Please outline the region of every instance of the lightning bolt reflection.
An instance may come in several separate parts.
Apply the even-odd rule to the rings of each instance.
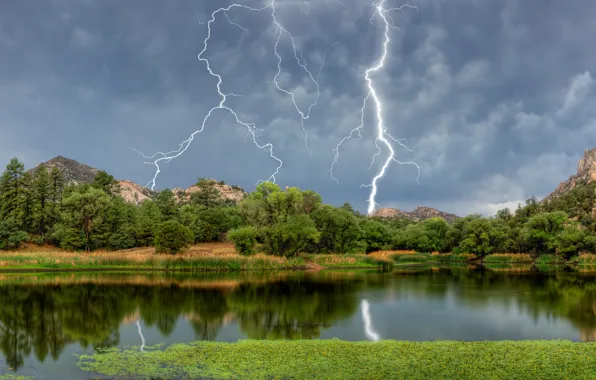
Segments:
[[[372,326],[371,315],[370,310],[370,306],[367,300],[365,299],[361,301],[362,318],[363,316],[364,326],[365,332],[368,338],[373,341],[377,341],[381,338],[379,336]]]

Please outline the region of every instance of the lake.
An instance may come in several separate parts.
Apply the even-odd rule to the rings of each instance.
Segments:
[[[232,274],[118,273],[14,274],[0,273],[0,374],[16,373],[41,379],[88,378],[93,377],[76,369],[77,353],[93,353],[94,348],[133,345],[146,350],[159,343],[191,342],[196,340],[235,341],[242,339],[325,339],[336,338],[353,341],[376,339],[417,340],[493,340],[566,339],[576,341],[596,341],[596,274],[592,272],[557,271],[541,272],[524,268],[489,269],[464,265],[450,268],[426,267],[390,273],[357,270],[306,272],[241,273]]]

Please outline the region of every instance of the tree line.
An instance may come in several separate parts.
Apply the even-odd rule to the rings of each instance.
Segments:
[[[100,172],[90,184],[67,185],[60,170],[41,167],[33,173],[24,171],[24,165],[16,158],[11,160],[0,178],[0,249],[15,249],[27,243],[50,244],[64,249],[90,251],[99,249],[116,250],[155,245],[157,252],[177,253],[192,243],[232,241],[239,252],[246,254],[261,251],[280,256],[292,256],[302,253],[333,253],[370,252],[383,249],[403,249],[427,252],[473,253],[481,257],[493,253],[556,254],[568,259],[582,252],[596,252],[596,222],[592,210],[596,199],[594,183],[581,183],[572,190],[540,204],[533,196],[515,210],[502,209],[491,218],[473,214],[450,223],[439,217],[417,222],[402,218],[394,219],[371,218],[359,213],[348,203],[335,207],[323,203],[320,195],[311,190],[302,190],[293,187],[282,190],[277,184],[264,182],[237,204],[220,196],[216,181],[200,178],[197,183],[198,191],[187,197],[167,189],[158,192],[156,196],[137,205],[125,201],[119,194],[118,182],[106,172]]]

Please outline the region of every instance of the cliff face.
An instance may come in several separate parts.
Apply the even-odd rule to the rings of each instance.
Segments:
[[[596,181],[596,148],[585,150],[583,156],[578,163],[577,169],[577,173],[570,176],[568,180],[560,183],[555,190],[544,199],[543,202],[551,199],[576,187],[578,183],[584,182],[589,183]]]
[[[377,217],[393,219],[394,218],[406,218],[416,222],[424,220],[435,217],[441,217],[450,223],[459,217],[456,215],[440,211],[436,209],[427,207],[418,207],[414,210],[409,212],[403,211],[397,209],[389,208],[382,208],[375,212],[373,216]]]

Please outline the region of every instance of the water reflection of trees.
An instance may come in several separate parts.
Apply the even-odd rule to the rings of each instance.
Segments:
[[[155,326],[165,337],[172,333],[180,317],[185,317],[199,339],[215,339],[218,331],[225,321],[235,320],[246,335],[252,338],[317,338],[322,327],[329,326],[335,321],[352,315],[358,308],[356,294],[360,281],[334,281],[322,279],[307,279],[301,276],[289,281],[276,280],[253,283],[249,281],[230,288],[223,288],[135,285],[137,284],[109,285],[93,283],[39,286],[10,284],[0,286],[0,351],[7,359],[7,364],[14,369],[22,366],[26,357],[33,354],[42,362],[50,355],[53,359],[57,359],[67,344],[78,343],[85,347],[109,347],[119,344],[119,325],[136,314],[148,327]]]
[[[172,333],[182,316],[194,330],[196,339],[213,340],[222,326],[230,322],[237,322],[239,327],[249,338],[264,339],[318,338],[322,330],[342,319],[350,317],[358,310],[358,291],[384,289],[393,294],[444,299],[448,297],[467,308],[484,308],[499,302],[505,307],[513,304],[536,319],[541,316],[564,318],[578,328],[584,340],[596,339],[596,284],[593,277],[567,273],[544,274],[498,273],[491,271],[471,271],[464,268],[441,270],[435,268],[422,273],[396,276],[390,274],[369,276],[356,272],[347,274],[323,273],[316,275],[297,274],[286,278],[274,277],[245,280],[213,279],[197,283],[190,279],[168,282],[162,277],[155,277],[155,286],[147,278],[131,280],[130,276],[120,283],[113,278],[71,283],[54,281],[45,285],[32,283],[4,284],[0,286],[0,351],[11,368],[21,367],[26,356],[33,355],[42,362],[49,357],[57,359],[68,344],[78,343],[85,347],[108,347],[120,344],[119,325],[141,318],[148,327],[153,326],[166,336]]]

